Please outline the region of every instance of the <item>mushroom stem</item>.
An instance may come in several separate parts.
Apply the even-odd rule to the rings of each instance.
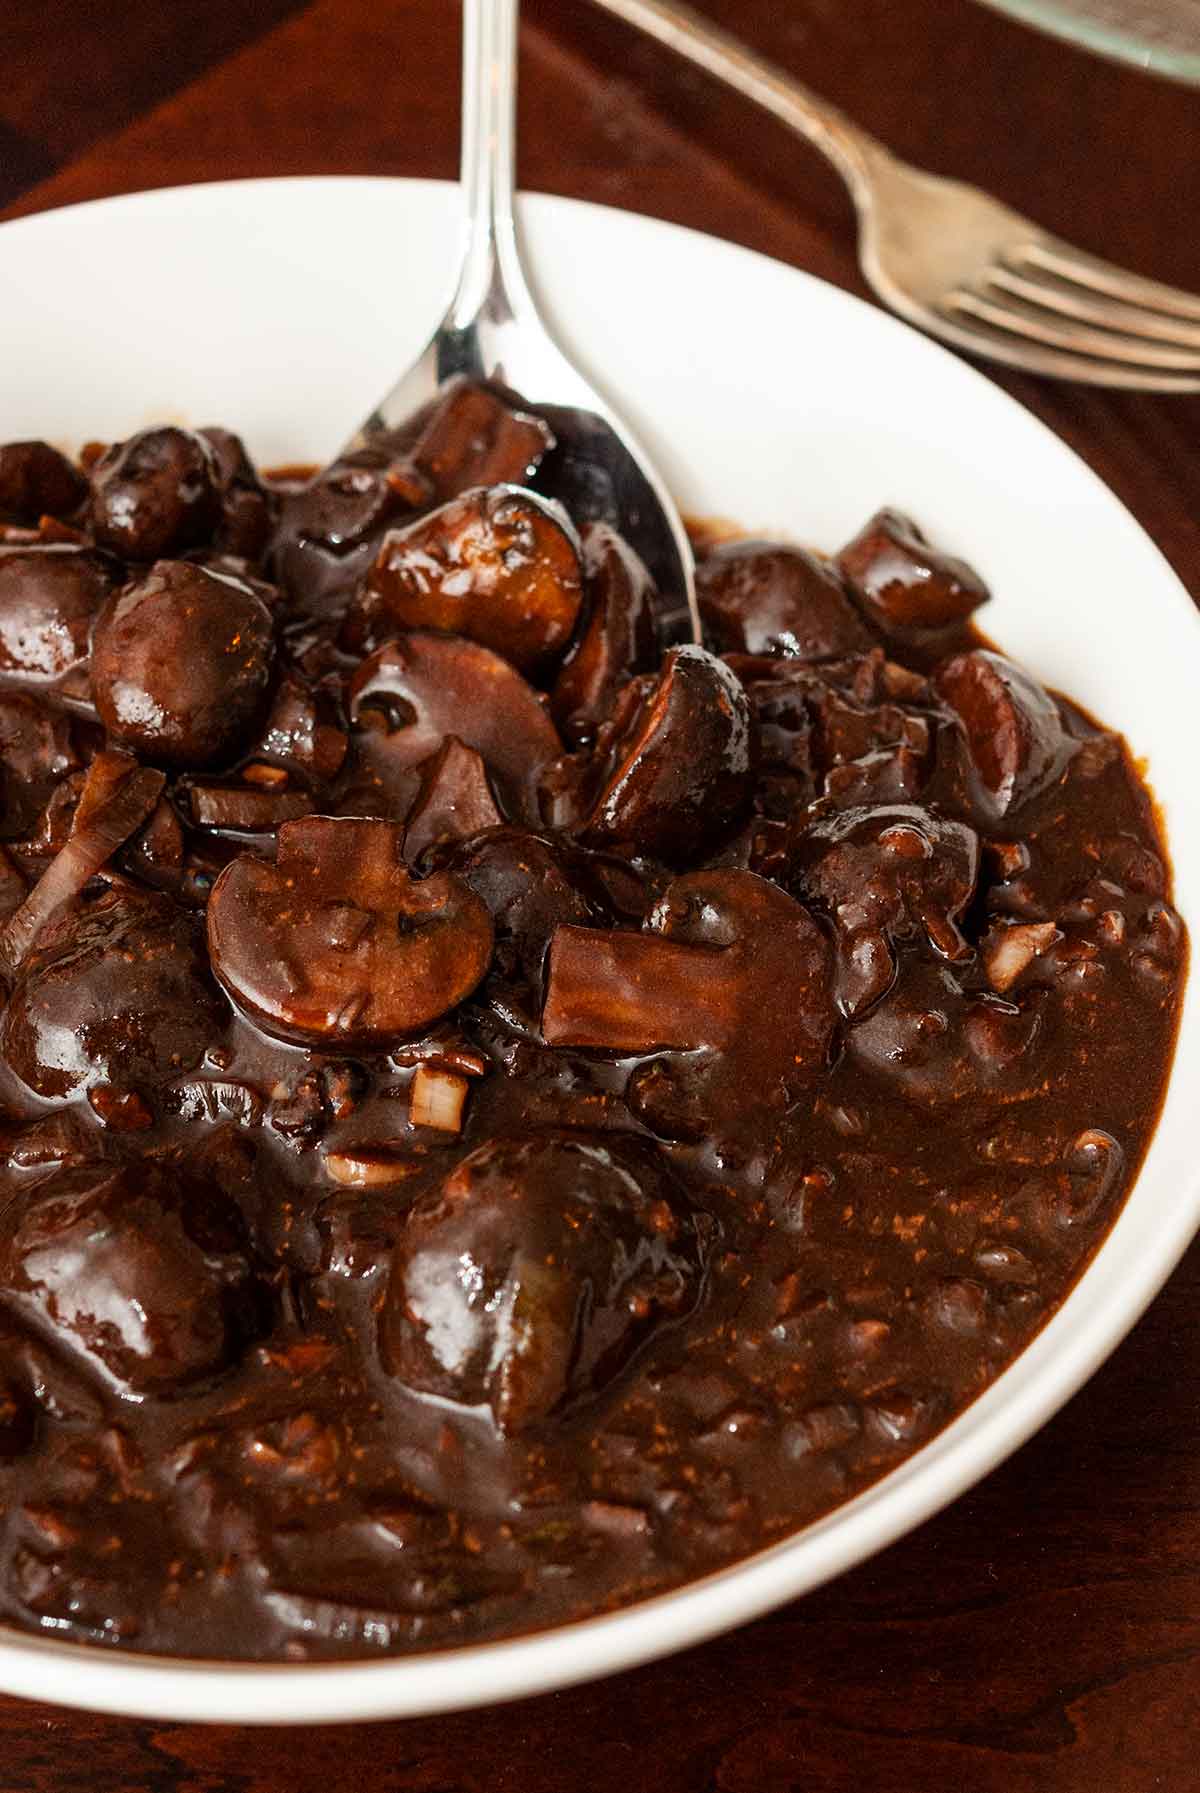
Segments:
[[[542,1021],[544,1038],[551,1046],[574,1046],[639,1054],[660,1049],[695,1049],[727,1046],[737,1027],[737,1005],[731,998],[728,951],[679,943],[655,936],[618,930],[596,930],[564,923],[556,929],[550,947],[546,1001]]]

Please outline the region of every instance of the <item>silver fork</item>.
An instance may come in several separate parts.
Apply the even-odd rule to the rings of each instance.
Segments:
[[[1123,270],[1074,247],[970,185],[936,176],[903,162],[836,108],[682,4],[669,0],[596,0],[601,7],[645,32],[755,102],[812,143],[844,177],[859,218],[859,258],[865,276],[881,300],[907,320],[960,349],[1032,372],[1104,386],[1171,392],[1200,391],[1200,297]]]

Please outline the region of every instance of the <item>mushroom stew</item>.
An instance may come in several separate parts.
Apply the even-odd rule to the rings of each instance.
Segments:
[[[652,581],[608,515],[569,516],[555,500],[553,431],[514,395],[458,380],[404,430],[315,474],[261,475],[229,430],[157,427],[70,460],[42,441],[0,447],[0,1614],[17,1627],[138,1650],[282,1661],[404,1652],[510,1635],[611,1609],[729,1563],[843,1503],[922,1445],[1000,1373],[1060,1303],[1113,1221],[1149,1142],[1169,1070],[1187,957],[1156,814],[1123,740],[994,650],[972,626],[987,588],[907,517],[885,508],[832,557],[781,541],[697,540],[705,644],[659,648]]]

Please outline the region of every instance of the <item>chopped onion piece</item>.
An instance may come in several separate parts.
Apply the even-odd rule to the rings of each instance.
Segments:
[[[364,1147],[326,1153],[324,1157],[325,1168],[334,1181],[345,1186],[363,1188],[384,1186],[401,1182],[413,1174],[419,1168],[418,1161],[400,1156],[396,1151],[383,1147]]]
[[[422,1064],[414,1072],[410,1092],[410,1117],[413,1123],[456,1134],[461,1130],[464,1106],[469,1087],[468,1080],[461,1075]]]
[[[1034,960],[1046,951],[1059,937],[1059,931],[1053,922],[999,926],[992,929],[982,943],[982,952],[989,982],[998,993],[1005,993]]]

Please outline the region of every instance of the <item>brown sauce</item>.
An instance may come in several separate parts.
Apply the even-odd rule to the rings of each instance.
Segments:
[[[376,1655],[499,1638],[618,1607],[728,1563],[828,1512],[905,1459],[986,1387],[1055,1311],[1113,1222],[1151,1137],[1166,1085],[1188,950],[1153,804],[1123,741],[992,650],[972,623],[987,590],[897,514],[883,511],[831,561],[785,545],[705,539],[699,573],[706,646],[658,654],[648,575],[608,523],[565,516],[541,488],[552,438],[541,419],[481,388],[457,386],[403,435],[313,480],[263,481],[228,431],[150,430],[74,465],[41,443],[0,447],[0,1124],[0,1614],[19,1628],[143,1651],[279,1660]]]

